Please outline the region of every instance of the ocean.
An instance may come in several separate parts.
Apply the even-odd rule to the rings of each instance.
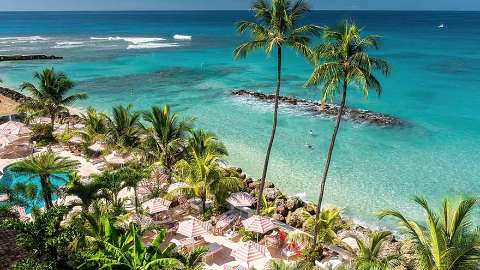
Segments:
[[[92,105],[108,113],[113,105],[132,104],[136,110],[147,110],[150,106],[168,103],[185,117],[195,117],[197,126],[216,133],[226,144],[230,153],[228,160],[255,178],[260,175],[272,120],[272,105],[230,96],[231,89],[247,89],[271,93],[274,88],[276,57],[265,57],[261,51],[243,60],[233,60],[232,50],[246,38],[235,33],[234,22],[252,17],[248,11],[154,11],[146,12],[0,12],[0,54],[52,54],[66,58],[60,61],[0,62],[0,76],[5,86],[17,88],[22,81],[31,81],[33,72],[52,66],[66,73],[78,83],[74,91],[88,92],[90,98],[77,104],[80,109]],[[348,18],[358,23],[366,33],[382,35],[382,48],[372,54],[386,58],[394,68],[390,77],[380,79],[385,91],[380,98],[372,94],[366,100],[353,88],[347,102],[350,107],[367,109],[399,117],[411,124],[406,127],[381,128],[373,125],[343,122],[338,137],[326,189],[326,202],[341,207],[347,215],[374,225],[386,225],[376,220],[375,213],[382,209],[401,209],[414,218],[420,218],[422,213],[412,202],[413,195],[422,195],[438,206],[443,197],[455,198],[480,194],[480,49],[480,13],[470,12],[320,11],[314,11],[309,14],[305,22],[334,26],[341,19]],[[305,193],[309,199],[316,200],[322,168],[333,126],[333,120],[281,105],[279,126],[267,178],[289,194]],[[318,100],[319,91],[301,87],[313,69],[305,60],[288,50],[284,59],[282,94]],[[442,22],[446,28],[437,28]]]

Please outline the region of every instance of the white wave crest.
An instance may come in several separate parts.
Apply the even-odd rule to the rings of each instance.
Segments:
[[[34,43],[48,40],[48,38],[39,36],[16,36],[12,37],[1,37],[0,40],[10,43],[28,43],[26,42]]]
[[[63,42],[56,42],[56,44],[61,46],[64,45],[83,45],[84,43],[85,42],[75,41],[65,41]]]
[[[173,37],[174,39],[179,40],[192,40],[192,36],[188,35],[184,35],[176,34]]]
[[[181,45],[177,43],[143,43],[141,44],[130,45],[126,48],[129,49],[147,49],[162,48],[173,47],[177,47]]]
[[[90,37],[91,40],[97,40],[116,41],[125,41],[134,44],[140,44],[154,42],[158,41],[162,41],[166,40],[164,38],[156,37],[122,37],[116,36],[118,37]]]

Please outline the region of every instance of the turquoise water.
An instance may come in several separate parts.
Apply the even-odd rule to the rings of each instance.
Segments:
[[[229,148],[229,160],[257,178],[260,174],[271,125],[271,106],[229,96],[228,92],[236,87],[272,92],[275,76],[275,57],[265,57],[259,52],[245,60],[234,61],[231,52],[244,38],[234,33],[233,22],[249,17],[249,12],[182,12],[0,13],[0,53],[50,53],[66,57],[64,61],[0,63],[0,76],[8,86],[17,87],[22,81],[30,80],[33,72],[49,66],[65,72],[78,82],[76,90],[88,92],[90,99],[78,105],[83,108],[91,104],[107,112],[112,105],[133,103],[136,109],[147,109],[152,105],[169,104],[186,116],[195,116],[198,125],[217,133]],[[369,109],[397,116],[412,124],[407,128],[387,128],[343,122],[338,138],[326,190],[326,201],[344,208],[346,213],[372,223],[376,222],[373,212],[386,208],[401,208],[418,218],[419,212],[411,202],[411,197],[417,193],[437,202],[445,196],[455,197],[480,194],[478,161],[480,157],[480,52],[480,13],[456,12],[318,12],[311,14],[306,20],[320,24],[332,24],[343,18],[353,18],[370,33],[383,35],[383,48],[375,54],[386,58],[393,66],[392,76],[381,79],[385,92],[379,99],[372,94],[367,101],[353,90],[348,102],[349,106]],[[321,170],[333,125],[332,121],[282,106],[277,140],[274,146],[268,178],[281,188],[291,194],[306,192],[310,199],[316,198]],[[312,69],[302,58],[290,52],[285,56],[282,94],[318,99],[318,91],[304,89],[302,85]],[[176,34],[192,36],[191,40],[177,40],[172,37]],[[305,143],[314,145],[313,151],[304,147]],[[437,29],[440,23],[447,24],[447,29]],[[317,136],[308,135],[310,128]]]
[[[27,174],[22,173],[18,173],[11,171],[8,167],[3,170],[3,175],[0,179],[0,184],[9,186],[13,188],[16,184],[23,183],[34,183],[37,187],[37,200],[29,201],[29,204],[26,208],[26,213],[31,213],[33,208],[43,208],[45,205],[41,192],[40,182],[40,178],[38,176],[34,176]],[[52,188],[56,189],[64,185],[68,180],[68,175],[64,174],[56,174],[49,178],[52,185]],[[51,199],[55,200],[59,197],[54,193]]]

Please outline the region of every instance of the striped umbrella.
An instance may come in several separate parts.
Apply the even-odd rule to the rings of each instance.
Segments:
[[[269,218],[263,217],[258,215],[254,215],[249,218],[243,221],[242,222],[242,223],[247,230],[254,232],[263,234],[275,228],[275,226],[271,221]]]
[[[261,259],[265,257],[265,247],[256,243],[252,241],[248,241],[248,242],[243,243],[232,251],[231,255],[237,260],[245,264],[247,264],[246,265],[248,269],[251,262]]]
[[[179,227],[178,228],[177,233],[183,235],[187,237],[192,238],[203,235],[208,233],[210,226],[209,222],[204,222],[200,221],[197,219],[192,219],[184,221],[183,221],[179,223]]]
[[[145,202],[142,204],[143,208],[147,210],[151,215],[168,210],[171,203],[171,201],[166,200],[162,198],[155,198]]]
[[[7,135],[13,135],[20,136],[27,135],[31,133],[31,130],[24,124],[20,122],[12,121],[8,121],[0,126],[0,134]]]
[[[248,193],[246,192],[236,192],[238,193],[233,193],[225,200],[233,206],[236,207],[248,207],[252,205],[255,201],[255,198]]]

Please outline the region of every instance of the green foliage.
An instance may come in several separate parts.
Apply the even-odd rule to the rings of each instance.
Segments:
[[[134,223],[130,223],[128,231],[124,234],[121,233],[114,227],[105,222],[103,226],[107,226],[104,230],[106,240],[102,240],[92,239],[95,241],[100,241],[103,247],[88,260],[98,263],[99,269],[131,269],[140,270],[159,269],[179,267],[183,264],[173,256],[173,250],[176,245],[171,243],[164,248],[161,246],[165,238],[167,233],[165,229],[161,229],[153,241],[151,246],[147,247],[143,244],[143,240],[138,228]]]
[[[34,220],[31,222],[23,222],[17,219],[10,218],[2,221],[0,225],[0,229],[8,229],[17,231],[17,237],[16,241],[18,245],[30,253],[33,259],[48,265],[55,265],[56,268],[63,269],[70,269],[70,264],[78,260],[77,254],[70,252],[67,247],[71,241],[81,236],[81,232],[75,226],[62,226],[60,225],[68,209],[64,207],[55,206],[42,212],[34,213]],[[24,262],[26,264],[31,262]]]
[[[340,209],[336,208],[332,208],[330,209],[326,209],[321,212],[318,221],[315,220],[315,216],[306,215],[306,219],[305,226],[304,230],[308,233],[313,234],[316,222],[318,226],[318,234],[317,238],[320,242],[330,244],[335,241],[337,236],[336,233],[339,229],[340,224],[341,220],[340,213]]]
[[[175,173],[178,180],[187,183],[186,187],[182,188],[183,192],[191,194],[201,199],[203,204],[202,208],[205,213],[205,203],[207,199],[211,198],[215,200],[217,204],[222,204],[230,193],[239,190],[243,182],[237,177],[226,176],[224,170],[218,165],[218,158],[215,154],[209,153],[202,156],[198,156],[194,153],[192,153],[192,158],[188,160],[180,160],[175,166]]]
[[[241,228],[238,230],[239,235],[241,236],[241,240],[245,242],[247,241],[254,240],[255,240],[256,236],[257,235],[253,232],[247,230],[243,227],[239,227]]]
[[[149,112],[144,112],[143,117],[149,124],[147,131],[150,136],[148,136],[144,143],[144,154],[148,160],[159,161],[169,174],[173,166],[182,156],[185,147],[187,143],[187,138],[193,123],[193,119],[181,119],[177,113],[172,112],[169,105],[164,105],[163,107],[153,106]]]
[[[112,117],[108,119],[108,137],[110,144],[120,148],[131,149],[139,146],[140,142],[140,137],[143,127],[140,121],[140,112],[133,111],[133,107],[134,106],[130,105],[126,107],[120,105],[113,108]]]
[[[271,216],[275,213],[276,209],[274,202],[268,202],[265,195],[263,195],[262,198],[262,205],[260,210],[260,214],[263,216]]]
[[[51,262],[44,262],[31,258],[26,258],[16,262],[12,269],[13,270],[56,270],[55,264]]]
[[[93,183],[99,188],[99,192],[100,196],[108,201],[112,208],[115,215],[120,215],[125,214],[124,203],[124,199],[119,197],[119,193],[123,188],[127,187],[126,183],[122,177],[122,173],[117,170],[106,170],[99,174],[91,176]]]
[[[480,234],[478,228],[473,228],[471,217],[475,207],[478,203],[477,199],[466,199],[461,201],[453,207],[446,198],[443,202],[442,207],[438,213],[432,209],[424,198],[415,197],[415,201],[422,209],[425,213],[425,223],[420,223],[406,217],[398,211],[392,210],[382,211],[379,215],[380,218],[393,217],[399,221],[399,225],[404,235],[413,244],[418,269],[446,270],[448,269],[457,270],[470,270],[477,269],[480,258]]]
[[[54,122],[60,113],[69,111],[67,107],[79,100],[86,99],[87,95],[83,93],[79,93],[68,95],[74,86],[74,83],[63,73],[58,73],[52,68],[46,68],[41,73],[35,72],[34,77],[37,81],[37,86],[31,83],[25,82],[20,86],[21,90],[28,92],[31,98],[22,103],[19,107],[20,111],[30,112],[34,115],[48,115],[51,119],[51,127],[54,128]]]
[[[202,129],[197,129],[195,130],[191,130],[191,135],[188,141],[188,148],[190,152],[194,152],[197,155],[204,155],[208,153],[212,153],[218,156],[225,156],[229,154],[224,144],[220,141],[218,139],[215,134],[206,131]]]
[[[88,107],[85,114],[81,113],[81,117],[85,125],[85,127],[82,132],[82,136],[85,141],[92,143],[98,140],[104,140],[107,133],[109,129],[109,119],[107,115],[103,113],[98,112],[94,107]]]
[[[383,245],[389,236],[391,236],[391,232],[381,231],[374,231],[369,237],[368,241],[364,241],[364,240],[358,237],[354,236],[355,239],[359,248],[356,252],[351,251],[354,255],[353,263],[356,270],[389,270],[394,268],[400,265],[399,256],[398,254],[391,254],[387,256],[383,256],[380,254]]]
[[[204,269],[203,265],[202,264],[202,258],[205,253],[209,251],[207,247],[196,247],[189,251],[183,249],[175,255],[175,258],[180,261],[183,265],[177,269],[186,270],[200,270]]]
[[[33,155],[21,161],[15,163],[10,166],[10,170],[14,172],[29,174],[32,178],[38,176],[40,180],[43,198],[45,202],[45,206],[49,208],[53,206],[52,198],[52,194],[57,189],[53,185],[50,180],[54,178],[64,180],[57,175],[71,172],[77,169],[79,162],[75,160],[71,160],[67,158],[61,157],[51,151],[47,151],[36,155]]]
[[[36,124],[32,125],[32,134],[31,141],[35,141],[37,145],[39,147],[51,144],[56,142],[56,138],[53,135],[53,129],[51,125],[47,124]]]
[[[80,178],[77,174],[71,174],[69,181],[65,186],[65,190],[66,194],[76,196],[80,198],[81,202],[73,202],[71,206],[75,206],[79,205],[82,206],[83,212],[87,212],[91,204],[96,200],[102,197],[99,192],[102,187],[99,182],[92,181],[86,182],[82,182]]]
[[[242,21],[237,24],[236,28],[238,33],[243,33],[247,31],[251,32],[251,40],[242,44],[234,50],[234,54],[235,58],[243,58],[253,51],[259,49],[264,49],[266,54],[271,54],[273,50],[278,47],[290,47],[303,55],[310,55],[311,51],[308,46],[311,35],[317,35],[322,31],[320,27],[311,24],[300,26],[300,20],[305,13],[309,11],[309,7],[305,1],[299,0],[295,1],[279,0],[273,0],[269,2],[265,0],[256,0],[252,6],[252,10],[257,20],[255,21]]]

